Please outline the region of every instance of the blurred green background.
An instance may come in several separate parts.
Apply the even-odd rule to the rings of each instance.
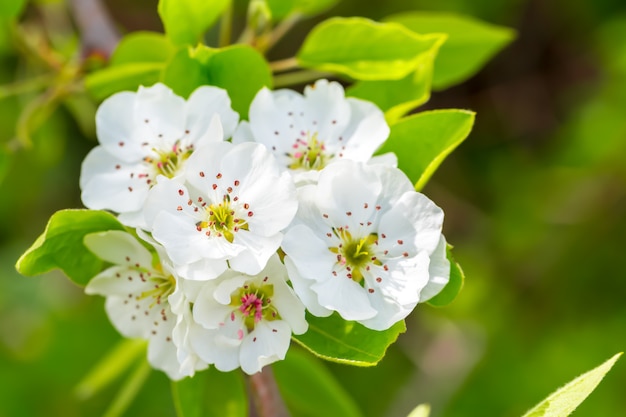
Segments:
[[[376,19],[405,10],[452,11],[516,29],[519,38],[467,83],[434,94],[424,108],[467,108],[477,111],[476,127],[466,142],[448,158],[423,191],[446,211],[445,233],[468,277],[463,291],[453,304],[441,310],[421,305],[407,321],[408,329],[377,368],[361,369],[325,363],[366,416],[405,416],[417,403],[431,402],[434,416],[518,416],[561,385],[626,348],[626,274],[623,267],[626,242],[626,4],[621,0],[395,0],[380,2],[344,0],[324,16],[304,22],[272,50],[272,57],[290,57],[308,29],[323,17],[359,15]],[[60,105],[33,133],[33,147],[15,151],[16,122],[36,96],[31,94],[6,97],[0,88],[0,312],[0,416],[99,416],[115,394],[115,386],[84,401],[75,395],[74,386],[120,338],[107,321],[100,298],[86,296],[60,274],[24,279],[13,268],[18,257],[41,233],[50,215],[61,208],[80,207],[78,180],[81,160],[96,142],[88,122],[94,109],[84,102]],[[622,416],[625,404],[626,364],[620,362],[574,416]],[[65,36],[69,23],[62,1],[40,1],[26,10],[25,23],[54,34],[55,48],[69,55],[75,50],[77,39]],[[162,30],[156,11],[157,0],[111,0],[106,2],[121,31]],[[167,377],[154,371],[128,412],[127,416],[174,416]],[[10,37],[7,22],[0,24],[0,85],[36,72],[38,63],[24,58]]]

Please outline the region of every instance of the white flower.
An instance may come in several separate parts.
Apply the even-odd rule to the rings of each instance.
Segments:
[[[300,205],[294,224],[285,235],[282,248],[286,254],[285,263],[295,291],[312,314],[325,317],[336,310],[344,319],[357,321],[371,329],[384,330],[408,315],[418,302],[435,295],[449,280],[449,264],[445,256],[445,241],[441,233],[443,218],[443,211],[423,195],[415,191],[407,177],[398,169],[381,165],[369,165],[347,161],[341,161],[327,167],[321,172],[317,185],[308,185],[299,189]]]
[[[184,184],[161,177],[149,194],[144,212],[146,221],[154,238],[162,244],[173,261],[179,274],[187,279],[200,280],[213,279],[229,268],[248,274],[255,274],[262,270],[270,256],[278,249],[284,235],[280,232],[289,225],[297,210],[297,198],[294,184],[289,174],[280,170],[274,158],[262,145],[253,143],[233,144],[226,142],[220,142],[199,149],[189,158],[183,178]]]
[[[333,161],[343,158],[363,162],[369,161],[374,152],[388,137],[389,128],[385,121],[382,111],[370,102],[354,98],[346,98],[343,87],[338,82],[329,82],[323,79],[305,88],[304,95],[285,89],[273,91],[264,88],[257,93],[250,107],[249,122],[241,122],[232,141],[255,141],[263,144],[270,149],[283,167],[291,171],[297,184],[315,182],[319,171]],[[384,161],[395,163],[395,155]]]
[[[89,153],[83,162],[80,180],[83,204],[92,209],[108,209],[120,214],[120,221],[131,226],[140,226],[140,214],[145,198],[157,175],[164,175],[171,178],[177,176],[188,157],[195,149],[208,143],[221,141],[234,133],[239,117],[230,107],[230,100],[225,90],[211,86],[202,86],[195,90],[187,101],[176,95],[164,84],[156,84],[148,88],[140,87],[138,92],[121,92],[113,95],[103,102],[96,114],[97,134],[100,144]]]
[[[173,329],[181,324],[183,317],[176,314],[170,300],[176,296],[180,305],[184,305],[184,296],[179,285],[181,281],[174,273],[170,265],[162,257],[160,263],[153,264],[152,254],[128,233],[120,231],[109,231],[86,235],[84,241],[86,246],[100,258],[114,265],[99,274],[91,280],[85,289],[87,294],[98,294],[106,297],[105,307],[110,320],[119,332],[126,337],[149,340],[148,359],[152,366],[166,372],[170,378],[176,380],[207,367],[206,363],[200,360],[193,361],[193,366],[182,366],[178,359],[179,353],[173,339]]]
[[[255,276],[245,275],[229,270],[217,279],[205,282],[196,299],[193,308],[193,314],[196,324],[190,332],[190,339],[197,355],[222,371],[229,371],[239,367],[248,374],[260,372],[263,366],[284,358],[290,343],[291,334],[303,334],[309,326],[305,320],[305,308],[286,282],[287,276],[285,268],[275,254],[270,259],[265,269]]]

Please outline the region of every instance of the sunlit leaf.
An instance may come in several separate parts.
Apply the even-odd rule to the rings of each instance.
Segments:
[[[236,45],[219,49],[211,48],[201,45],[196,48],[180,51],[169,63],[163,74],[162,81],[173,89],[177,94],[186,97],[194,90],[201,85],[213,85],[226,89],[232,101],[232,108],[239,113],[241,117],[246,118],[250,103],[258,91],[264,86],[271,87],[272,83],[271,71],[263,56],[251,47],[244,45]]]
[[[383,358],[387,348],[397,339],[398,335],[406,330],[405,321],[400,321],[387,330],[383,331],[377,331],[369,329],[358,323],[344,320],[336,313],[328,317],[322,318],[313,316],[307,313],[307,320],[309,324],[309,329],[304,335],[292,336],[294,340],[320,358],[335,362],[359,366],[374,366]]]
[[[436,307],[441,307],[450,304],[457,296],[460,292],[464,284],[465,276],[463,271],[460,266],[455,260],[451,252],[453,247],[449,244],[446,251],[447,257],[450,263],[450,278],[448,284],[443,288],[441,292],[426,302],[429,304]]]
[[[361,413],[354,401],[319,360],[310,354],[299,349],[291,348],[285,360],[274,363],[272,367],[281,393],[288,407],[293,415],[304,417],[360,417]]]
[[[348,88],[348,95],[374,102],[380,109],[384,111],[387,122],[391,124],[395,122],[411,110],[424,103],[430,98],[430,93],[434,54],[428,59],[424,59],[418,66],[413,73],[399,80],[360,81]]]
[[[523,417],[565,417],[570,415],[587,397],[597,386],[623,353],[618,353],[604,363],[590,371],[576,378],[549,396],[532,409],[526,413]]]
[[[336,72],[360,80],[402,79],[414,71],[424,60],[428,60],[446,35],[435,34],[419,35],[412,32],[401,25],[393,23],[379,23],[363,18],[333,18],[320,23],[309,33],[297,55],[298,61],[301,66],[324,71]]]
[[[194,377],[172,382],[172,391],[177,417],[248,417],[248,400],[242,374],[236,371],[232,372],[221,372],[212,367],[210,369],[197,373]]]
[[[86,234],[109,230],[124,230],[124,228],[112,214],[104,211],[68,209],[59,211],[52,215],[44,231],[27,251],[17,261],[16,268],[22,275],[31,276],[41,274],[56,269],[62,270],[71,280],[80,285],[84,285],[102,269],[103,262],[89,251],[83,244],[83,239]]]
[[[443,161],[469,134],[473,126],[475,114],[470,111],[453,109],[422,112],[405,118],[392,125],[390,135],[379,152],[383,153],[392,151],[398,155],[399,166],[415,184],[416,190],[420,191]]]
[[[474,75],[489,59],[513,40],[516,33],[511,29],[486,23],[473,18],[446,13],[430,12],[409,12],[390,16],[385,21],[399,23],[418,34],[435,33],[446,33],[448,37],[437,56],[434,69],[433,84],[433,89],[440,90],[459,83]]]
[[[230,0],[160,0],[158,6],[158,12],[164,26],[166,34],[172,41],[176,45],[188,44],[196,45],[201,39],[201,36],[209,29],[230,3]]]

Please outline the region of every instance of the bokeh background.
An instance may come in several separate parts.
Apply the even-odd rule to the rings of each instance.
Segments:
[[[272,50],[273,57],[290,57],[308,29],[323,17],[360,15],[376,19],[406,10],[453,11],[518,30],[518,38],[470,81],[435,94],[423,108],[467,108],[477,111],[476,127],[465,143],[446,160],[424,191],[446,211],[445,233],[467,275],[465,287],[453,305],[439,309],[421,305],[407,321],[408,329],[377,368],[363,369],[325,363],[366,416],[405,416],[417,403],[432,403],[434,416],[462,417],[519,416],[562,384],[626,348],[626,4],[621,0],[390,0],[383,2],[344,0],[321,17],[304,22]],[[50,215],[61,208],[81,207],[78,184],[81,160],[95,143],[88,100],[60,106],[34,130],[32,148],[6,152],[15,147],[16,123],[35,95],[6,96],[0,89],[0,239],[0,417],[29,416],[97,416],[106,408],[117,387],[112,387],[85,401],[75,394],[76,383],[120,340],[104,315],[102,298],[88,297],[59,273],[33,278],[21,277],[13,268],[18,257],[42,231]],[[618,363],[597,390],[573,415],[577,416],[623,416],[625,407],[626,363]],[[41,0],[28,7],[24,20],[46,29],[58,49],[70,55],[77,45],[62,1]],[[162,29],[156,10],[157,0],[109,0],[105,2],[122,32]],[[166,376],[154,371],[126,416],[173,416],[174,412]],[[24,57],[11,39],[6,22],[0,24],[0,85],[36,72],[38,63]],[[237,16],[242,17],[245,9],[238,1]]]

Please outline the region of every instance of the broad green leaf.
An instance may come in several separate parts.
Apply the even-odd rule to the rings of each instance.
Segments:
[[[103,99],[117,92],[126,90],[135,91],[141,85],[151,85],[157,82],[164,67],[162,63],[148,62],[146,63],[131,63],[118,66],[111,66],[90,74],[85,77],[85,86],[91,95],[95,98],[99,100]]]
[[[597,386],[623,353],[618,353],[604,363],[590,371],[576,378],[549,396],[532,409],[526,413],[523,417],[565,417],[570,415],[587,397]]]
[[[123,37],[111,56],[110,63],[111,66],[118,66],[123,64],[147,62],[164,63],[170,59],[175,52],[175,48],[171,43],[164,35],[154,32],[140,31],[131,33]]]
[[[402,79],[412,73],[425,60],[429,59],[445,37],[441,34],[418,35],[396,23],[379,23],[363,18],[331,18],[317,25],[309,34],[297,55],[298,61],[301,66],[323,71],[336,72],[360,80],[371,80]]]
[[[323,12],[334,6],[339,0],[267,0],[267,3],[272,13],[272,17],[274,21],[281,20],[293,13],[299,13],[308,16],[312,16]]]
[[[405,321],[400,321],[387,330],[383,331],[377,331],[369,329],[358,323],[344,320],[336,313],[328,317],[322,318],[313,316],[307,313],[307,320],[309,324],[309,329],[304,335],[292,336],[294,340],[320,358],[335,362],[359,366],[374,366],[384,357],[387,347],[397,339],[398,335],[406,330]]]
[[[112,214],[104,211],[67,209],[59,211],[52,215],[44,231],[27,251],[17,260],[16,269],[23,275],[32,276],[58,269],[62,270],[71,280],[80,285],[85,285],[103,268],[103,262],[89,251],[83,244],[83,239],[86,234],[109,230],[124,230],[124,228]]]
[[[196,88],[202,85],[214,85],[226,89],[232,101],[232,108],[239,113],[242,118],[246,118],[251,101],[259,90],[265,86],[272,87],[271,71],[263,56],[251,47],[244,45],[236,45],[219,49],[215,49],[201,45],[195,48],[180,51],[169,63],[163,74],[162,81],[169,86],[178,94],[186,97]]]
[[[79,383],[75,389],[77,397],[84,400],[91,397],[109,385],[128,369],[140,356],[145,356],[147,343],[145,340],[137,339],[123,339],[104,357],[100,361]]]
[[[430,93],[434,53],[428,59],[424,59],[418,66],[414,72],[399,80],[360,81],[348,88],[348,95],[374,102],[379,108],[385,112],[385,116],[388,123],[392,124],[413,109],[426,102],[430,97]]]
[[[430,405],[426,404],[422,404],[418,406],[407,416],[410,417],[429,417],[431,408],[430,409]]]
[[[274,363],[272,367],[281,393],[288,407],[293,415],[304,417],[358,417],[362,415],[354,401],[328,370],[320,360],[301,350],[292,347],[289,351],[285,360]]]
[[[212,367],[207,370],[197,373],[194,377],[172,382],[172,391],[177,417],[248,417],[248,399],[242,374],[238,372],[221,372]]]
[[[434,69],[433,88],[437,90],[441,90],[464,81],[473,75],[493,56],[513,40],[516,33],[511,29],[486,23],[472,18],[447,13],[429,12],[409,12],[390,16],[385,21],[399,23],[416,33],[422,34],[431,33],[445,33],[449,36],[437,56]]]
[[[18,17],[21,13],[26,3],[26,0],[2,0],[0,3],[0,19],[10,19]]]
[[[447,258],[450,263],[450,279],[447,285],[443,288],[441,292],[426,302],[429,304],[436,307],[441,307],[450,304],[457,296],[460,292],[464,284],[465,276],[463,271],[460,266],[455,260],[452,254],[452,245],[447,245],[446,254],[447,252]]]
[[[149,86],[159,81],[166,64],[175,53],[175,48],[163,35],[151,32],[135,32],[124,37],[112,55],[109,66],[85,76],[85,85],[90,94],[97,99],[103,99],[114,93],[125,90],[136,91],[140,85]]]
[[[420,191],[444,159],[468,136],[474,123],[475,113],[467,110],[449,109],[423,112],[402,119],[391,126],[390,136],[380,149],[379,153],[395,152],[398,157],[398,165],[415,184],[416,190]]]
[[[166,34],[172,41],[176,45],[190,44],[195,45],[201,40],[201,36],[209,29],[230,3],[230,0],[159,0],[158,11],[164,26]]]

